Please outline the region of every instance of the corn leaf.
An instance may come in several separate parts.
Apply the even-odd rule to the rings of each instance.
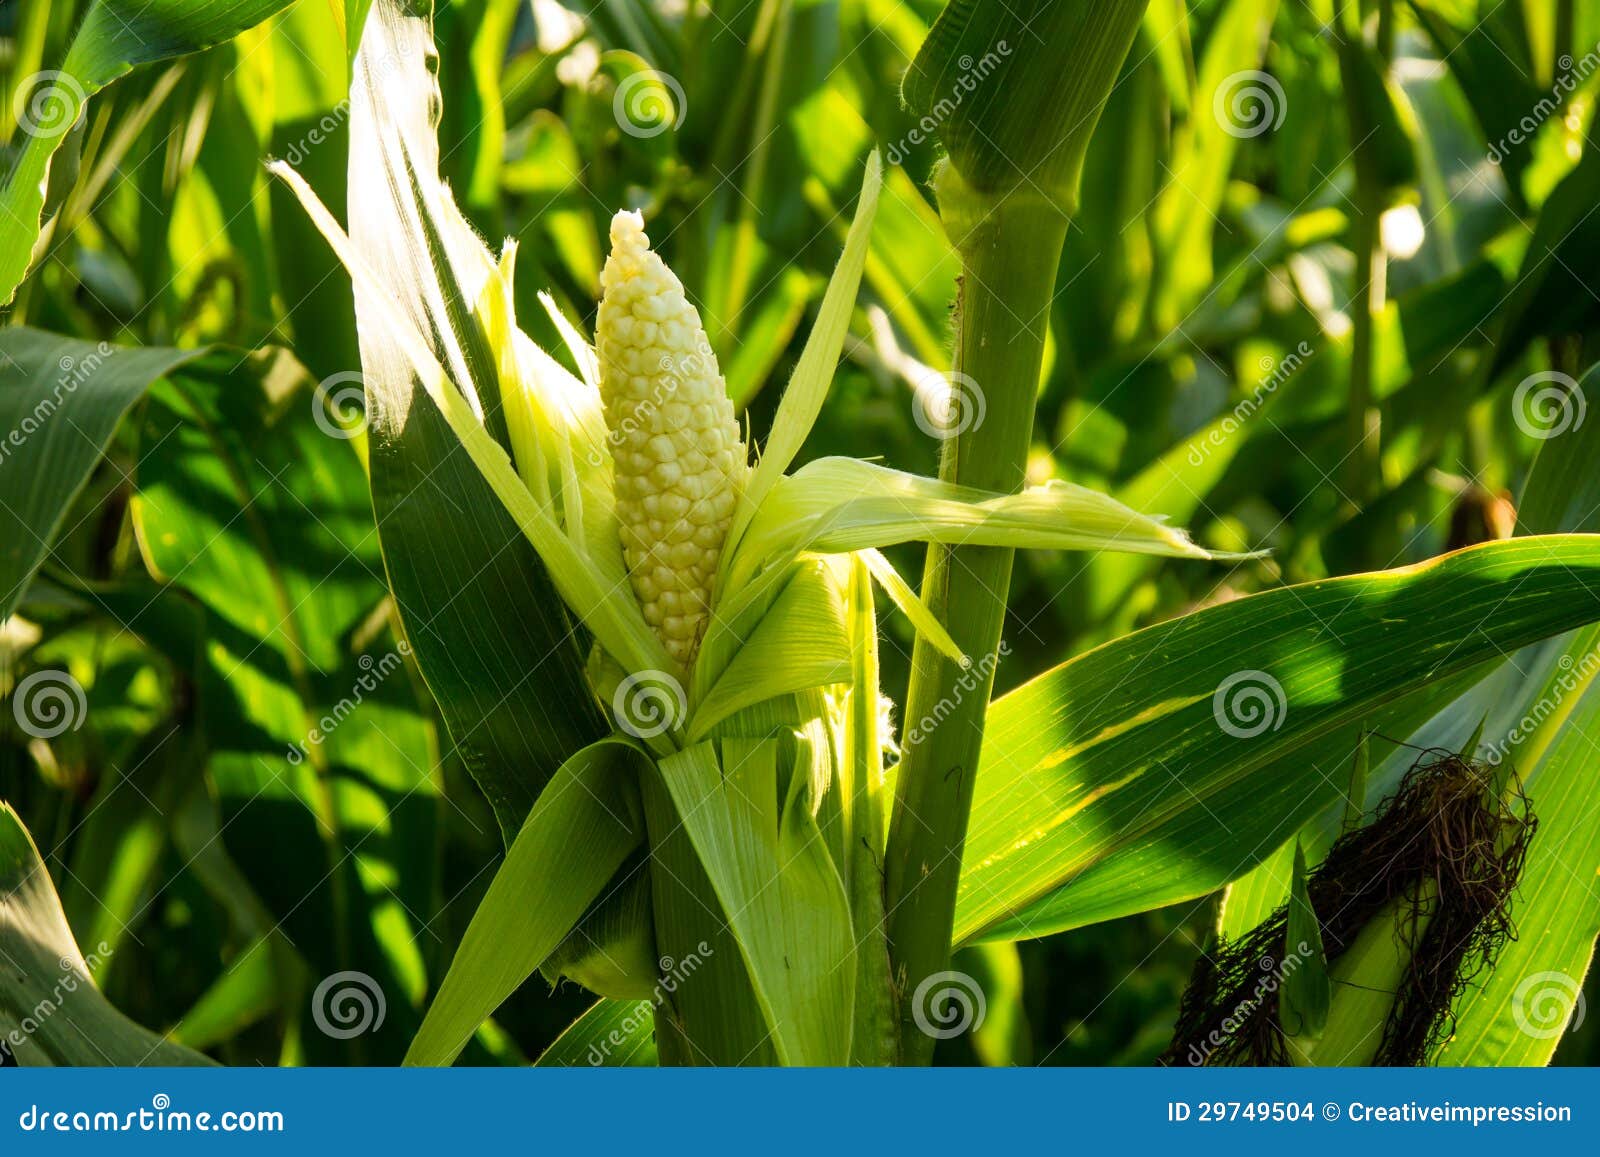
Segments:
[[[152,347],[131,349],[87,342],[24,327],[0,328],[0,621],[8,617],[22,599],[31,578],[47,554],[72,503],[97,463],[124,413],[157,378],[206,352]]]
[[[899,611],[907,617],[918,634],[929,638],[942,653],[960,663],[967,659],[948,632],[884,555],[877,548],[866,548],[856,552],[871,576],[884,590]]]
[[[0,189],[0,305],[9,303],[32,262],[39,239],[52,161],[59,148],[75,134],[88,98],[138,65],[191,53],[228,39],[290,5],[288,0],[233,0],[227,4],[205,0],[97,0],[89,8],[59,69],[39,74],[37,86],[25,94],[19,90],[11,107],[25,111],[25,138]]]
[[[456,750],[493,805],[508,842],[517,831],[542,786],[567,755],[604,735],[607,729],[581,674],[581,654],[565,610],[538,555],[460,444],[446,416],[419,386],[418,370],[379,313],[400,315],[430,337],[428,353],[449,369],[452,386],[479,400],[493,437],[506,436],[498,399],[498,359],[474,313],[493,262],[460,217],[440,181],[435,122],[438,98],[429,7],[381,0],[368,13],[351,85],[349,198],[353,252],[376,276],[356,290],[367,403],[373,503],[394,596],[420,667],[449,727]]]
[[[485,1020],[561,943],[643,837],[643,824],[637,796],[637,777],[648,772],[649,760],[639,749],[623,741],[607,739],[587,747],[567,760],[548,784],[510,848],[471,921],[442,984],[404,1061],[409,1065],[445,1065],[453,1061]]]
[[[169,1041],[127,1019],[102,996],[91,979],[89,966],[73,937],[47,869],[34,842],[15,811],[0,802],[0,961],[0,1041],[23,1039],[12,1055],[19,1064],[69,1066],[203,1065],[211,1063],[206,1057]]]
[[[1488,544],[1396,571],[1316,582],[1236,600],[1125,637],[1062,665],[997,701],[990,711],[958,904],[957,939],[1028,938],[1203,895],[1251,869],[1322,806],[1341,796],[1356,732],[1331,752],[1315,744],[1374,716],[1413,692],[1433,695],[1433,710],[1463,688],[1450,682],[1510,650],[1600,618],[1600,537],[1561,535]],[[1230,689],[1257,695],[1263,714],[1245,722],[1260,730],[1243,738],[1227,730]]]
[[[763,505],[737,550],[727,588],[730,599],[761,570],[782,565],[803,551],[840,553],[913,541],[1053,549],[1120,550],[1195,558],[1212,558],[1181,532],[1087,488],[1057,481],[1013,495],[996,495],[846,457],[817,459],[780,482]]]
[[[681,820],[710,879],[747,966],[780,1062],[789,1065],[842,1065],[849,1061],[855,984],[854,938],[846,892],[805,799],[807,777],[801,768],[791,769],[787,791],[780,788],[777,741],[726,739],[719,745],[703,742],[661,760],[659,770]]]
[[[1582,882],[1600,854],[1600,826],[1585,800],[1592,799],[1594,737],[1600,727],[1600,700],[1593,679],[1600,667],[1600,628],[1589,627],[1526,648],[1501,663],[1417,728],[1384,732],[1407,735],[1408,743],[1369,770],[1368,800],[1389,795],[1416,759],[1416,748],[1459,750],[1515,768],[1540,820],[1511,909],[1517,936],[1454,1005],[1455,1029],[1434,1056],[1438,1064],[1537,1065],[1550,1062],[1579,1006],[1577,1001],[1600,928],[1600,903]],[[1592,532],[1600,528],[1600,481],[1592,467],[1600,448],[1600,428],[1588,423],[1544,444],[1519,508],[1524,531]],[[1240,935],[1282,902],[1289,883],[1287,845],[1228,888],[1222,931]],[[1344,805],[1338,800],[1308,823],[1302,834],[1310,861],[1320,861],[1342,829]],[[1592,371],[1580,385],[1592,403],[1600,377]]]

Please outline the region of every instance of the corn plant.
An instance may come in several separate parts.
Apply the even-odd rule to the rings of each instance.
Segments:
[[[1138,949],[1187,930],[1196,967],[1125,1055],[1172,1064],[1547,1063],[1577,1003],[1529,1029],[1550,996],[1530,980],[1585,978],[1600,907],[1567,884],[1600,844],[1587,808],[1600,594],[1589,300],[1564,275],[1592,255],[1591,84],[1534,148],[1505,144],[1508,226],[1481,200],[1457,206],[1439,142],[1510,139],[1496,87],[1536,103],[1549,52],[1580,37],[1518,3],[1478,29],[1456,7],[1208,2],[686,5],[621,4],[532,30],[514,2],[320,6],[155,4],[130,26],[123,5],[94,0],[78,28],[28,9],[11,58],[33,72],[59,47],[55,84],[5,74],[20,119],[1,196],[9,318],[0,358],[0,678],[29,774],[1,782],[0,921],[0,1053],[26,1063],[298,1061],[875,1065],[1025,1058],[1018,942],[1088,946],[1063,976],[1129,935]],[[1230,101],[1240,77],[1285,100],[1294,131],[1261,140]],[[1392,237],[1419,202],[1428,210],[1422,274]],[[1196,418],[1208,381],[1234,374],[1245,396]],[[254,69],[319,67],[305,95]],[[172,1008],[142,1003],[151,972],[172,972]],[[132,946],[151,909],[169,917],[154,951]],[[186,913],[223,948],[182,953]],[[84,995],[43,1019],[60,972]],[[1526,431],[1542,405],[1569,419],[1549,438]],[[361,429],[341,425],[333,396],[363,404]],[[873,416],[882,396],[903,400],[906,423]]]

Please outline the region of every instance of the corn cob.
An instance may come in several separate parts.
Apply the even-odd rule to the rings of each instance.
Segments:
[[[622,211],[613,218],[610,232],[612,249],[604,267],[596,337],[601,389],[614,466],[617,511],[631,584],[646,619],[672,657],[685,668],[691,664],[707,619],[712,585],[736,501],[747,472],[746,453],[730,401],[697,311],[686,299],[681,283],[649,245],[639,213]]]

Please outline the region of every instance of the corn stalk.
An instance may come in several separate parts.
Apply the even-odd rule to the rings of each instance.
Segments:
[[[1006,62],[976,97],[957,105],[940,130],[950,158],[936,181],[941,217],[962,261],[955,370],[957,382],[983,400],[986,415],[946,441],[940,469],[941,480],[1007,494],[1023,484],[1055,277],[1088,141],[1142,16],[1145,0],[1093,5],[957,2],[948,5],[907,77],[906,96],[914,111],[937,118],[963,86],[970,61],[1001,58]],[[915,1029],[924,984],[948,965],[964,842],[1008,596],[1013,552],[969,542],[930,546],[924,573],[922,599],[968,656],[982,657],[975,668],[964,667],[918,639],[906,712],[907,725],[917,729],[901,760],[886,867],[889,936],[901,1006],[903,1058],[925,1064],[931,1057],[934,1038]]]

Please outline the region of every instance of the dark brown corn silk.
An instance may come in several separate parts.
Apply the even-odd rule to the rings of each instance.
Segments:
[[[1425,751],[1369,823],[1341,837],[1306,882],[1330,965],[1351,948],[1369,922],[1399,916],[1396,933],[1410,958],[1384,1027],[1373,1065],[1410,1066],[1423,1064],[1432,1048],[1453,1031],[1452,1003],[1514,935],[1508,909],[1536,823],[1519,783],[1508,768],[1502,782],[1497,769],[1442,751]],[[1174,1038],[1161,1063],[1168,1065],[1286,1065],[1291,1061],[1279,1016],[1279,983],[1266,983],[1290,957],[1286,931],[1287,903],[1252,931],[1234,941],[1222,939],[1200,956],[1181,1004]]]

